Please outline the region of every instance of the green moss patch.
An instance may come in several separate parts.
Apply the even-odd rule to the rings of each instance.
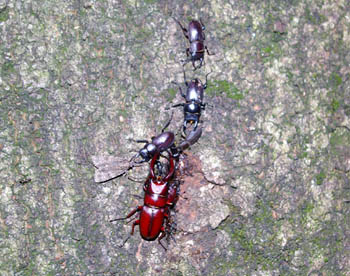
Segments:
[[[233,99],[238,101],[244,99],[244,92],[240,91],[235,85],[234,83],[223,80],[215,80],[213,81],[208,81],[208,86],[206,90],[206,93],[213,96],[213,95],[217,95],[223,93],[228,97],[228,98]]]
[[[9,9],[7,8],[2,9],[4,10],[0,10],[0,22],[4,22],[8,20],[9,18]]]

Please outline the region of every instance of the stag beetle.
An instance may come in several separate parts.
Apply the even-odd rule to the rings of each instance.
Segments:
[[[168,149],[174,145],[175,136],[173,132],[167,131],[168,132],[163,132],[159,135],[155,137],[152,138],[151,143],[146,140],[136,140],[136,142],[143,143],[145,143],[145,146],[141,149],[139,151],[132,159],[134,160],[134,163],[140,163],[147,162],[152,159],[153,156],[158,152],[162,152]],[[135,161],[135,159],[140,156],[142,160]]]
[[[145,193],[144,198],[144,204],[131,211],[126,217],[110,220],[110,222],[127,219],[134,215],[135,213],[140,212],[139,218],[133,222],[131,235],[133,235],[135,226],[139,225],[141,237],[146,240],[155,240],[158,236],[158,241],[162,247],[166,250],[161,241],[166,235],[171,235],[171,228],[172,228],[170,216],[170,209],[174,206],[178,199],[178,182],[174,181],[170,182],[175,172],[175,158],[169,153],[169,166],[168,171],[165,177],[155,174],[155,165],[159,157],[159,151],[153,157],[150,166],[150,173],[144,185],[144,189]]]
[[[142,163],[147,162],[152,159],[155,154],[159,152],[160,153],[169,150],[174,158],[178,158],[181,152],[185,149],[197,142],[200,137],[202,133],[202,130],[196,131],[197,126],[199,117],[195,112],[188,112],[186,110],[192,107],[186,107],[187,102],[186,104],[181,103],[173,107],[180,106],[184,106],[185,114],[189,113],[188,114],[186,119],[188,120],[184,122],[184,128],[186,131],[186,125],[188,121],[193,121],[192,117],[197,116],[195,119],[197,118],[194,130],[190,132],[188,136],[186,136],[185,140],[181,142],[179,148],[175,144],[175,135],[172,131],[163,132],[169,125],[172,119],[173,113],[170,119],[167,123],[162,129],[162,133],[157,136],[152,138],[151,143],[146,140],[136,140],[136,142],[141,143],[145,143],[144,147],[138,151],[136,155],[131,158],[130,163],[130,167],[132,167],[133,163],[138,164]],[[205,109],[205,104],[202,104],[201,102],[203,98],[203,88],[201,92],[199,87],[203,86],[201,82],[199,83],[197,79],[198,85],[197,83],[198,88],[190,88],[186,80],[186,76],[184,71],[185,84],[189,87],[188,90],[189,97],[184,96],[180,87],[181,94],[186,98],[186,102],[193,101],[198,105],[197,101],[200,102],[199,107],[195,108],[199,109],[199,116],[201,109]],[[141,157],[140,160],[135,160],[139,157]],[[199,95],[194,95],[195,93],[199,93]],[[205,83],[204,88],[205,90],[206,85]]]
[[[209,52],[208,48],[204,45],[205,35],[204,33],[205,27],[200,18],[200,21],[194,20],[191,21],[188,26],[188,29],[184,28],[180,22],[176,18],[172,17],[174,21],[178,23],[182,30],[184,35],[189,41],[190,47],[186,49],[186,54],[188,58],[183,65],[191,61],[193,66],[195,70],[201,67],[204,60],[204,53],[206,49],[208,55],[215,55]],[[195,65],[195,61],[199,60],[201,62],[197,68]]]
[[[197,129],[193,129],[179,145],[180,146],[175,146],[174,140],[175,136],[173,132],[164,132],[156,137],[154,137],[150,143],[145,140],[137,140],[137,142],[141,141],[146,143],[146,145],[132,158],[133,162],[137,164],[147,162],[152,158],[153,158],[156,153],[161,153],[161,152],[169,150],[174,158],[178,158],[181,152],[183,151],[198,141],[202,134],[202,128],[196,128]],[[135,161],[134,159],[139,156],[141,156],[142,160]]]
[[[136,140],[136,142],[141,143],[145,143],[144,147],[138,151],[138,152],[135,156],[134,155],[130,161],[130,162],[138,164],[145,162],[147,162],[152,159],[154,155],[158,152],[162,152],[169,149],[169,148],[174,147],[175,136],[174,133],[169,131],[165,132],[164,131],[169,125],[172,119],[173,115],[173,113],[172,112],[170,119],[162,129],[161,133],[157,136],[152,138],[151,143],[146,140]],[[141,157],[141,160],[135,160],[139,157]]]
[[[184,94],[179,84],[173,81],[174,84],[178,85],[181,95],[185,100],[187,102],[173,105],[172,107],[184,106],[184,116],[183,131],[186,136],[186,129],[188,123],[194,124],[194,131],[196,130],[198,125],[202,110],[205,110],[206,103],[203,103],[204,90],[207,88],[207,78],[210,73],[206,74],[206,81],[204,85],[201,80],[196,78],[188,82],[186,79],[185,70],[184,73],[184,79],[186,87],[187,87],[186,94]]]

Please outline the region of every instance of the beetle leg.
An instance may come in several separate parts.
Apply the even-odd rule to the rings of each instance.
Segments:
[[[131,236],[130,234],[123,242],[119,247],[122,248],[129,239]]]
[[[159,237],[158,236],[158,241],[160,245],[164,248],[165,251],[167,251],[167,248],[163,245],[161,241],[167,234],[168,227],[169,223],[169,210],[170,209],[166,208],[166,213],[164,214],[165,222],[164,220],[163,225],[160,230],[161,233]],[[165,223],[166,227],[164,227],[164,225]]]
[[[210,72],[206,75],[206,81],[204,85],[203,84],[203,89],[206,89],[207,87],[207,80],[208,82],[207,78],[210,73],[212,73],[212,71]]]
[[[175,206],[179,198],[179,194],[177,190],[176,193],[176,194],[174,198],[171,202],[167,202],[167,203],[169,206],[171,208]]]
[[[186,98],[186,96],[183,92],[180,86],[179,89],[180,93],[183,98]],[[186,84],[185,82],[186,86],[188,86],[187,82]]]
[[[148,141],[147,140],[141,139],[139,140],[134,140],[134,142],[139,143],[146,143],[147,145]]]
[[[190,63],[191,59],[187,59],[185,60],[181,60],[182,63],[183,61],[183,66],[185,66],[189,61]]]
[[[199,18],[199,20],[202,26],[202,30],[205,30],[205,25],[203,23],[201,18]]]
[[[137,150],[137,152],[129,161],[130,164],[134,163],[134,160],[140,156],[140,154],[138,152]],[[136,150],[133,150],[129,152],[135,151]]]
[[[158,236],[158,241],[161,246],[162,246],[165,251],[167,251],[167,248],[163,245],[161,241],[166,235],[165,231],[164,226],[162,226],[161,231],[161,233],[159,237]]]
[[[192,64],[194,68],[193,72],[194,71],[202,66],[196,67],[195,65],[195,61],[193,58],[192,63]]]
[[[143,139],[137,140],[130,138],[128,138],[128,141],[132,142],[141,143],[146,143],[147,145],[148,141]]]
[[[188,56],[190,56],[189,48],[187,48],[186,51],[187,59],[185,60],[181,60],[181,62],[185,62],[183,64],[184,67],[188,62],[192,61],[192,58]]]
[[[133,235],[135,226],[140,224],[140,220],[139,219],[135,221],[134,221],[132,226],[132,230],[130,235]]]
[[[169,237],[172,239],[175,244],[176,244],[176,239],[175,239],[173,234],[172,233],[172,229],[170,233],[169,232]],[[176,232],[176,229],[175,230]]]
[[[110,220],[110,222],[113,222],[119,220],[124,220],[129,218],[135,214],[137,212],[138,212],[142,210],[143,206],[138,206],[138,207],[131,211],[126,217],[113,219],[114,220]]]
[[[184,81],[186,86],[188,87],[189,83],[186,78],[186,76],[184,68],[183,67]],[[184,98],[186,97],[182,94],[182,95]]]
[[[133,160],[133,163],[139,165],[145,162],[150,161],[148,160],[142,159],[140,160],[136,160],[138,161]]]
[[[183,33],[185,37],[189,40],[188,32],[186,28],[181,29],[183,30]]]
[[[139,199],[139,200],[143,200],[143,197],[137,194],[132,194],[132,196]]]
[[[197,69],[201,68],[203,64],[204,59],[203,58],[202,56],[199,60],[200,60],[200,64],[197,66],[194,65],[194,60],[192,61],[194,69],[193,71],[195,71]]]
[[[183,103],[178,103],[180,104],[176,104],[171,107],[177,107],[186,105]]]
[[[215,53],[210,53],[206,45],[205,48],[206,50],[208,55],[215,55]]]
[[[161,133],[163,133],[165,129],[169,126],[173,117],[174,112],[172,112],[170,118],[163,128],[162,127]]]
[[[179,89],[181,96],[185,98],[186,97],[181,88],[181,87],[177,82],[173,81],[172,82],[172,83],[177,85]],[[188,85],[185,81],[186,87]]]
[[[181,23],[176,19],[173,17],[172,17],[175,21],[176,22],[178,23],[182,30],[184,35],[187,39],[189,39],[188,34],[188,33],[187,29],[183,27]]]
[[[168,230],[168,237],[172,239],[174,242],[175,244],[176,242],[176,240],[173,234],[174,233],[178,232],[177,231],[176,222],[173,221],[168,223],[170,224],[166,227],[170,228]]]
[[[203,56],[200,60],[200,63],[199,68],[202,67],[204,60]]]

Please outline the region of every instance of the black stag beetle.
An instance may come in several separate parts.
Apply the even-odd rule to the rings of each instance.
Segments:
[[[193,131],[196,131],[198,125],[202,110],[205,110],[206,103],[203,103],[204,91],[207,87],[207,77],[211,72],[206,75],[206,81],[204,85],[201,80],[196,78],[189,81],[186,80],[186,76],[185,71],[183,71],[185,84],[187,88],[186,94],[184,94],[179,84],[173,81],[174,84],[178,85],[181,95],[185,100],[187,102],[173,105],[172,107],[184,106],[184,114],[183,131],[186,136],[187,123],[194,124]]]
[[[186,149],[198,141],[201,136],[202,132],[202,128],[194,129],[186,136],[185,140],[181,142],[178,147],[175,144],[175,135],[173,132],[169,131],[164,132],[165,128],[170,124],[170,120],[162,130],[162,133],[157,136],[152,138],[151,143],[146,140],[136,140],[136,142],[141,143],[145,143],[145,146],[141,149],[138,152],[131,160],[132,163],[138,164],[149,161],[153,158],[155,154],[164,152],[165,151],[170,151],[172,158],[178,158],[182,152],[182,151]],[[158,166],[158,163],[155,164]]]
[[[174,21],[178,23],[182,30],[184,35],[190,42],[190,47],[186,49],[186,54],[188,58],[183,65],[191,61],[193,66],[195,70],[201,67],[203,63],[204,59],[204,53],[206,49],[208,55],[214,55],[214,53],[210,53],[206,45],[204,45],[205,35],[204,33],[205,27],[200,18],[200,21],[194,20],[191,21],[188,26],[188,29],[184,28],[180,22],[176,18],[172,17]],[[195,61],[199,60],[201,62],[197,68],[195,65]]]
[[[168,131],[164,132],[165,128],[169,125],[170,120],[162,130],[162,133],[157,136],[152,138],[150,142],[146,140],[136,140],[136,142],[145,143],[144,147],[139,150],[130,160],[119,156],[96,155],[92,156],[92,162],[95,168],[95,182],[100,183],[108,181],[115,178],[126,174],[130,170],[142,163],[150,161],[157,153],[163,157],[162,153],[166,152],[176,159],[178,158],[183,151],[198,141],[202,133],[202,129],[198,127],[196,131],[191,131],[183,141],[182,140],[178,146],[175,145],[175,133]],[[155,169],[161,174],[166,173],[166,169],[158,160],[155,164]],[[129,140],[133,141],[135,140],[131,139]]]
[[[163,128],[161,132],[158,136],[152,137],[151,142],[150,142],[146,140],[136,140],[137,143],[145,143],[144,147],[138,151],[138,153],[133,157],[132,158],[133,163],[139,164],[141,163],[150,161],[156,153],[160,153],[169,149],[175,148],[175,136],[173,132],[169,131],[164,132],[164,131],[169,125],[172,119],[173,114],[172,114],[170,119]],[[140,157],[139,161],[136,159]]]

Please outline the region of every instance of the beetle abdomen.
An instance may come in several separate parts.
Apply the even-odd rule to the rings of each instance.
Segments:
[[[156,239],[161,231],[163,225],[165,209],[163,208],[158,209],[146,206],[143,206],[143,209],[140,214],[140,233],[142,237],[146,240],[152,240]]]

